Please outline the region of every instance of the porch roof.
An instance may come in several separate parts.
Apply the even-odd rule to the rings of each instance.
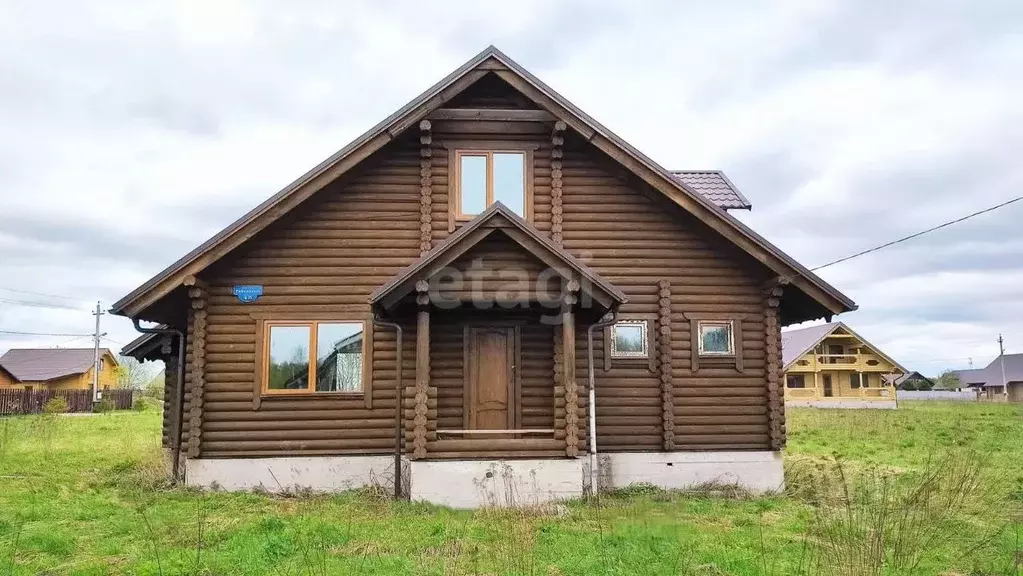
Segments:
[[[580,288],[606,308],[616,307],[628,302],[625,294],[611,283],[563,249],[546,238],[532,226],[500,202],[495,202],[492,206],[461,227],[434,248],[400,271],[371,294],[370,303],[375,307],[390,309],[416,288],[416,283],[431,277],[494,233],[500,231],[526,251],[558,273],[562,278],[579,282]]]

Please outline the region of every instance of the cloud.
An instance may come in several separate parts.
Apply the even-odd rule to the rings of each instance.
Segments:
[[[1023,11],[1018,2],[861,2],[852,0],[718,3],[653,2],[637,8],[626,3],[529,0],[513,8],[464,2],[309,2],[120,2],[102,7],[70,2],[60,7],[28,1],[0,5],[0,122],[13,137],[0,140],[0,286],[76,297],[82,312],[0,305],[3,329],[76,333],[91,330],[90,302],[113,302],[313,166],[492,42],[596,118],[668,168],[723,168],[754,204],[753,213],[738,215],[794,257],[813,267],[1006,200],[1023,190],[1023,166],[1016,157],[1023,146],[1023,41],[1018,33]],[[820,272],[862,306],[846,321],[897,358],[928,374],[991,353],[997,332],[1006,332],[1009,350],[1023,351],[1019,283],[1023,274],[1020,203]],[[126,341],[135,336],[127,320],[104,318],[111,339]],[[0,346],[57,344],[54,339],[4,338]],[[17,298],[56,303],[70,302],[22,294]]]

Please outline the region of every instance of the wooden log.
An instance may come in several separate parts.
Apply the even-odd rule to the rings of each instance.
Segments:
[[[436,390],[431,396],[430,389],[430,316],[428,307],[428,299],[422,301],[426,291],[417,286],[419,304],[420,308],[417,313],[416,346],[416,371],[415,404],[411,420],[414,424],[412,444],[412,457],[418,459],[425,458],[427,453],[427,435],[429,419],[428,403],[431,398],[436,398]]]
[[[433,451],[460,453],[468,453],[490,451],[541,450],[553,450],[564,449],[565,442],[551,438],[519,438],[515,439],[460,439],[438,440],[428,444],[431,455]]]
[[[556,120],[555,116],[545,110],[516,109],[480,108],[462,108],[450,109],[440,108],[430,113],[430,120],[492,121],[503,122],[552,122]]]

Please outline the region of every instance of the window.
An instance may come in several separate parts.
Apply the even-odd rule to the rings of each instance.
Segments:
[[[786,379],[786,384],[788,388],[805,388],[805,375],[789,375]]]
[[[731,321],[700,321],[698,326],[699,344],[699,355],[722,356],[730,356],[734,355],[734,343],[732,325]]]
[[[611,328],[611,356],[617,358],[647,358],[648,352],[647,320],[626,320],[615,323]]]
[[[527,161],[525,152],[507,151],[461,151],[456,154],[458,175],[457,202],[457,216],[461,219],[467,219],[484,211],[495,202],[501,202],[511,210],[522,217],[526,217],[526,169]]]
[[[364,381],[364,360],[366,349],[365,326],[363,322],[267,322],[264,331],[264,345],[265,355],[263,389],[267,393],[362,392]]]

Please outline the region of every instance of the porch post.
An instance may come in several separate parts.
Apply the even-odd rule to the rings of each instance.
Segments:
[[[573,458],[577,457],[579,452],[578,398],[578,389],[576,377],[575,317],[572,308],[576,301],[576,297],[572,293],[565,296],[562,317],[562,334],[563,380],[565,393],[566,451],[566,456]]]
[[[416,343],[416,380],[414,404],[414,410],[413,447],[412,458],[417,459],[425,458],[427,453],[426,446],[427,439],[430,374],[430,329],[429,296],[424,282],[420,281],[416,286],[418,293],[416,301],[418,307],[417,318]]]

